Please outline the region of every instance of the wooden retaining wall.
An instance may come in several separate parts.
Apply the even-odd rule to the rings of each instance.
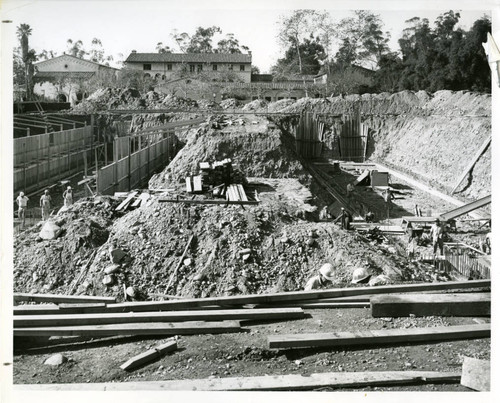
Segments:
[[[84,165],[84,158],[92,158],[92,129],[90,125],[85,127],[14,139],[14,193],[21,191],[28,193],[54,183],[82,169]]]
[[[166,166],[174,156],[174,152],[177,146],[177,138],[174,132],[172,131],[166,133],[150,136],[145,140],[139,136],[135,137],[133,136],[116,139],[114,144],[115,150],[114,156],[117,156],[118,160],[98,170],[97,175],[97,192],[101,194],[112,194],[119,191],[127,191],[138,187],[149,179],[154,172]]]
[[[305,114],[301,115],[298,125],[294,128],[295,145],[297,153],[305,158],[317,158],[321,156],[323,145],[324,123],[318,119],[316,115],[307,111]]]
[[[456,270],[467,278],[480,279],[490,279],[490,267],[486,264],[485,264],[481,258],[483,254],[481,252],[477,252],[473,249],[464,244],[458,243],[445,243],[444,246],[445,266],[445,270],[449,271],[452,270]]]
[[[364,162],[366,158],[368,135],[368,127],[361,122],[361,118],[359,112],[352,115],[343,115],[343,123],[339,139],[340,159],[344,161]]]

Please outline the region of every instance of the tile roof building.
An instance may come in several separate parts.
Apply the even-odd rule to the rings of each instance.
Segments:
[[[125,61],[126,67],[128,69],[140,71],[158,81],[167,82],[178,78],[182,75],[192,75],[194,76],[204,74],[215,79],[222,74],[234,76],[235,81],[251,82],[251,64],[252,58],[251,54],[244,54],[236,53],[232,54],[214,53],[139,53],[133,51]]]
[[[97,74],[116,74],[117,69],[91,61],[75,57],[75,56],[64,54],[51,59],[35,63],[34,88],[34,93],[43,97],[48,100],[57,100],[63,102],[69,102],[73,105],[82,99],[83,95],[80,89],[82,82],[90,79]]]

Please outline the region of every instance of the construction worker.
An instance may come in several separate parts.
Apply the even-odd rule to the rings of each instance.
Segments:
[[[420,207],[416,204],[415,203],[414,211],[414,215],[421,218],[422,214]]]
[[[27,208],[27,203],[29,200],[29,198],[23,194],[25,193],[21,191],[18,196],[16,200],[16,201],[18,205],[18,218],[22,220],[22,224],[24,228],[25,222],[25,212]]]
[[[383,193],[383,195],[386,207],[387,215],[387,219],[391,218],[390,217],[390,211],[392,207],[392,200],[395,198],[393,193],[391,189],[388,187]]]
[[[487,233],[484,239],[480,244],[481,246],[481,250],[487,254],[491,254],[491,232],[490,232],[488,233]]]
[[[436,255],[437,248],[439,247],[440,253],[440,255],[443,255],[443,229],[440,222],[439,218],[436,218],[434,223],[431,227],[430,233],[432,241],[434,255]]]
[[[68,186],[66,190],[65,190],[63,194],[64,204],[65,207],[68,207],[73,204],[73,192],[71,186]]]
[[[341,221],[341,225],[343,229],[345,229],[349,230],[350,228],[350,222],[352,222],[352,216],[343,206],[341,209],[341,214],[335,219],[334,223],[337,223],[340,219]]]
[[[48,190],[45,190],[43,195],[41,196],[40,201],[40,205],[42,213],[42,221],[46,221],[49,217],[50,215],[51,201],[51,197]]]
[[[375,222],[374,221],[374,217],[375,217],[373,212],[370,210],[365,214],[365,218],[364,216],[366,222],[369,223]]]
[[[313,277],[308,280],[304,288],[305,292],[313,289],[317,289],[328,284],[329,282],[333,282],[335,278],[334,269],[333,265],[329,263],[325,263],[319,270],[318,275]]]
[[[368,281],[368,280],[371,275],[365,268],[361,267],[362,268],[358,268],[353,271],[353,275],[351,283],[355,284],[362,283]]]

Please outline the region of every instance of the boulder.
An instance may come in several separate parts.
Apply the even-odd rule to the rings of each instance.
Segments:
[[[116,264],[121,262],[122,260],[126,255],[126,253],[122,250],[118,248],[113,248],[115,249],[110,249],[109,253],[111,262]]]
[[[47,221],[43,226],[39,234],[39,237],[44,240],[51,240],[57,238],[61,231],[61,228],[51,221]]]
[[[104,273],[106,274],[110,274],[115,272],[122,266],[119,264],[112,264],[104,269]]]
[[[47,359],[44,363],[44,365],[58,366],[62,364],[67,361],[68,361],[67,357],[61,354],[55,354]]]
[[[103,278],[102,283],[107,286],[112,285],[114,281],[114,277],[111,275],[107,275]]]

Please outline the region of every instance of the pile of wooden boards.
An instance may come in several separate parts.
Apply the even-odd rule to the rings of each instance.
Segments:
[[[215,161],[214,163],[204,162],[199,162],[200,169],[198,175],[191,175],[186,178],[186,191],[190,193],[198,193],[212,189],[215,196],[224,196],[224,192],[230,184],[240,184],[244,183],[245,179],[242,173],[237,169],[233,169],[232,160],[228,158],[221,161]],[[225,189],[221,187],[225,185]]]
[[[32,294],[14,294],[14,301],[40,301],[52,303],[43,305],[24,305],[14,307],[14,336],[85,336],[96,337],[126,335],[170,335],[211,334],[243,331],[239,321],[298,319],[305,317],[302,308],[237,309],[230,305],[230,309],[223,309],[222,305],[212,304],[204,306],[197,310],[185,310],[182,303],[174,306],[166,307],[162,304],[169,302],[135,302],[116,304],[112,298],[96,297]],[[185,300],[178,300],[173,302],[181,302]]]
[[[150,193],[143,192],[138,196],[139,191],[132,191],[130,192],[115,192],[114,196],[120,198],[124,197],[125,199],[116,207],[115,211],[124,211],[131,207],[139,207],[146,204],[151,197]]]
[[[240,184],[232,184],[227,187],[226,192],[226,199],[232,201],[248,201],[248,198],[242,185]]]

